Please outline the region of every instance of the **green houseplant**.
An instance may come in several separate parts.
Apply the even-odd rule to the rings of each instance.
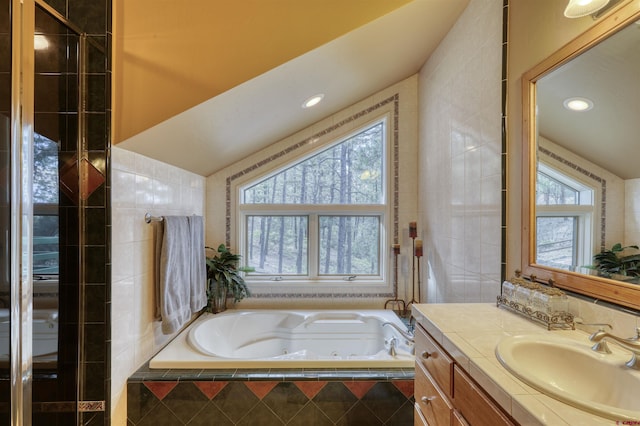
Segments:
[[[208,302],[206,307],[206,311],[215,313],[224,311],[226,308],[226,301],[228,297],[233,297],[234,303],[238,302],[246,297],[250,296],[249,290],[242,276],[242,272],[250,272],[254,268],[238,266],[241,256],[237,254],[232,253],[224,244],[220,244],[216,250],[208,246],[205,248],[215,253],[211,256],[206,256],[207,282],[207,296]]]
[[[640,276],[640,254],[636,251],[640,248],[636,245],[623,247],[619,242],[611,247],[611,249],[605,250],[593,256],[594,263],[593,268],[597,270],[602,276],[609,277],[614,274],[632,277],[636,277]],[[629,249],[636,249],[630,254],[624,252]]]

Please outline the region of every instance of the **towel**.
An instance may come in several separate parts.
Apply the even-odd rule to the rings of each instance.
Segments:
[[[155,268],[157,272],[156,279],[156,317],[161,317],[161,326],[163,334],[171,334],[176,332],[186,323],[190,320],[192,312],[191,307],[191,249],[189,219],[185,216],[164,216],[162,222],[156,225],[156,251]]]
[[[206,306],[207,302],[206,289],[206,257],[204,239],[204,222],[202,216],[188,216],[190,232],[190,301],[190,305],[192,313],[196,313]]]

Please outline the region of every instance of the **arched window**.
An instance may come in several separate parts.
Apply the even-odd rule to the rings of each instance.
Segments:
[[[249,283],[277,281],[281,282],[325,284],[334,283],[383,282],[386,254],[382,248],[385,244],[389,218],[389,208],[387,204],[387,140],[386,119],[381,119],[305,157],[296,159],[285,166],[240,186],[238,209],[239,246],[245,263],[256,270],[245,277]]]

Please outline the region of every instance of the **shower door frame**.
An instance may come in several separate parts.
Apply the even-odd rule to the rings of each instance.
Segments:
[[[35,55],[34,42],[36,5],[79,37],[78,66],[79,81],[78,100],[78,128],[77,151],[80,158],[87,158],[85,125],[86,121],[86,34],[71,22],[42,0],[11,0],[11,66],[10,179],[10,206],[11,212],[10,235],[10,269],[11,273],[10,300],[10,326],[11,424],[15,426],[28,426],[32,425],[33,355],[32,341],[33,299],[33,193],[33,174],[35,70]],[[82,248],[79,252],[79,300],[83,300],[85,268],[84,253]],[[79,246],[84,248],[84,208],[84,202],[81,196],[79,202]],[[78,408],[82,381],[81,372],[77,368],[75,410],[77,423],[79,419]],[[78,335],[78,347],[82,347],[84,321],[79,308]]]

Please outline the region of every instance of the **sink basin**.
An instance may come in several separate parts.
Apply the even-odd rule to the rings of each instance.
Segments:
[[[640,420],[640,371],[629,369],[623,365],[632,355],[628,352],[619,351],[612,354],[600,354],[589,349],[591,345],[586,336],[583,342],[555,335],[541,334],[539,335],[523,335],[508,337],[500,341],[496,347],[496,356],[503,366],[522,381],[544,394],[580,409],[614,420]],[[609,346],[614,349],[614,345]]]

